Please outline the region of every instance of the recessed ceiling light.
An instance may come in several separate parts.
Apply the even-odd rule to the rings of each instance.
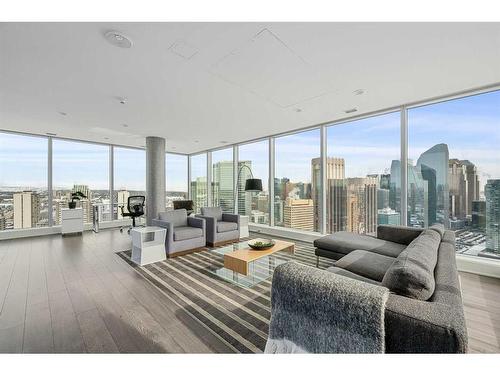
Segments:
[[[357,108],[352,108],[350,109],[344,110],[344,112],[348,114],[351,113],[357,112]]]
[[[127,124],[122,124],[122,126],[126,128],[130,126]]]
[[[302,112],[302,109],[298,108],[296,108],[295,111],[298,112]]]
[[[194,141],[195,143],[199,143],[199,141],[197,140]]]
[[[116,98],[120,104],[126,104],[127,102],[127,98],[123,97],[116,97]]]
[[[65,116],[68,114],[65,112],[58,112],[60,115]]]
[[[220,141],[221,144],[226,144],[229,142],[227,141]]]
[[[104,137],[104,140],[109,140],[109,137]]]
[[[132,46],[132,41],[126,36],[120,32],[112,30],[109,30],[111,31],[107,31],[104,35],[104,38],[111,44],[117,47],[124,48],[131,48]]]
[[[363,89],[358,89],[352,92],[354,93],[352,94],[357,95],[361,95],[365,93],[365,90]]]

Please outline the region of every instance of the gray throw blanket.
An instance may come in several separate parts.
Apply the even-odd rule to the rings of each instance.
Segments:
[[[294,262],[289,262],[277,267],[273,275],[271,301],[271,317],[268,341],[264,353],[384,353],[384,311],[389,292],[387,288],[367,283],[307,266],[300,265]]]

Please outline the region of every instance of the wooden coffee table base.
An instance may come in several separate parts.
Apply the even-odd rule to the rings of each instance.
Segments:
[[[272,248],[265,250],[254,250],[249,247],[248,248],[236,250],[230,253],[224,254],[224,267],[235,272],[245,275],[249,275],[249,267],[250,263],[257,260],[270,255],[279,251],[287,250],[293,253],[295,244],[287,241],[275,240],[275,244]]]

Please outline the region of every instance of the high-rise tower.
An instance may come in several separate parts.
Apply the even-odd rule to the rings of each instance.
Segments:
[[[466,168],[467,192],[467,215],[472,215],[472,202],[479,200],[480,196],[479,187],[479,179],[476,166],[468,160],[461,160],[461,162]]]
[[[489,179],[485,186],[486,208],[486,248],[496,253],[500,253],[500,179]]]
[[[31,191],[26,191],[24,192],[17,192],[13,194],[14,216],[14,229],[31,228],[36,226],[40,213],[40,199],[38,194]]]
[[[283,214],[283,219],[285,227],[303,230],[312,231],[314,230],[313,218],[313,214],[314,210],[313,200],[309,199],[301,199],[287,198],[285,202]]]
[[[471,209],[468,209],[468,189],[469,185],[467,179],[467,166],[457,159],[449,159],[449,172],[448,176],[449,186],[449,213],[451,218],[461,219],[465,219],[467,215],[467,212],[471,213]]]
[[[224,212],[233,212],[234,203],[233,184],[233,161],[220,161],[213,165],[213,172],[212,176],[213,180],[212,195],[213,196],[212,203],[215,206],[220,206]]]
[[[437,222],[443,223],[449,229],[449,198],[448,175],[449,155],[448,146],[445,144],[438,144],[421,154],[417,162],[417,169],[420,173],[420,177],[426,182],[427,194],[427,211],[424,218],[425,225],[429,226]],[[421,184],[425,189],[425,185]]]
[[[343,158],[331,157],[326,158],[326,180],[325,184],[327,188],[326,197],[327,216],[326,229],[328,233],[341,230],[345,230],[346,201],[345,186],[345,162]],[[320,211],[319,207],[320,203],[321,185],[321,158],[314,158],[311,162],[311,179],[312,183],[311,188],[315,214],[314,223],[314,227],[316,231],[320,231]]]

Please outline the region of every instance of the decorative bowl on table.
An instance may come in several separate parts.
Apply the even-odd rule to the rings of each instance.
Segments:
[[[271,239],[263,239],[257,238],[259,239],[253,239],[249,241],[248,242],[248,246],[255,250],[266,250],[274,246],[275,242]]]

